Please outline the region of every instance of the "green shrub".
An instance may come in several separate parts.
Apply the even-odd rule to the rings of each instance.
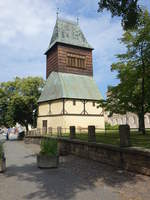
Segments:
[[[108,130],[118,130],[119,129],[119,125],[112,125],[106,122],[105,123],[105,129]]]
[[[58,155],[57,146],[57,140],[50,139],[52,140],[48,139],[45,139],[41,141],[41,149],[40,154],[52,156],[54,156]]]

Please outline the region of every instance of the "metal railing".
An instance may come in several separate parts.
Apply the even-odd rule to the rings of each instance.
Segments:
[[[51,136],[57,136],[61,137],[65,136],[69,136],[70,130],[69,128],[65,128],[59,127],[55,128],[49,127],[47,129],[45,128],[39,128],[28,131],[29,132],[25,134],[28,136],[40,136],[44,135]],[[104,129],[95,127],[95,133],[100,134],[109,134],[113,133],[111,134],[118,133],[119,135],[119,130],[117,129],[111,129],[113,130],[108,129]],[[76,134],[88,134],[88,126],[87,128],[77,127],[76,130]],[[137,132],[138,132],[138,129],[130,129],[132,133]]]
[[[46,129],[45,128],[39,129],[40,128],[32,130],[27,133],[27,136],[32,136],[30,137],[39,136],[65,138],[73,139],[77,139],[81,141],[88,141],[88,142],[92,141],[98,143],[108,144],[120,146],[120,140],[121,136],[118,129],[116,130],[107,130],[94,127],[94,129],[91,129],[91,132],[88,126],[88,128],[75,127],[65,128],[60,127],[54,128],[50,127]],[[146,130],[147,132],[146,136],[145,136],[140,133],[139,133],[137,129],[130,129],[130,133],[129,136],[131,143],[132,146],[150,148],[150,130]],[[125,134],[127,133],[122,133]]]
[[[39,128],[28,131],[28,133],[26,133],[26,136],[47,136],[64,137],[69,137],[70,135],[70,128],[65,128],[59,127],[55,128],[50,127],[46,128]],[[104,129],[95,127],[95,134],[98,136],[106,136],[115,137],[119,135],[119,130],[117,129],[109,130],[111,129]],[[88,135],[88,128],[76,127],[76,135],[79,136],[83,136],[83,137]],[[138,129],[130,129],[131,134],[133,135],[138,132]],[[150,131],[149,129],[148,131]]]

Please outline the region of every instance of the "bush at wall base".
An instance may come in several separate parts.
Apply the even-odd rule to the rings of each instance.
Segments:
[[[59,163],[59,157],[57,149],[57,141],[52,139],[44,139],[43,141],[42,139],[41,146],[41,150],[39,154],[37,156],[37,166],[40,168],[57,168]]]

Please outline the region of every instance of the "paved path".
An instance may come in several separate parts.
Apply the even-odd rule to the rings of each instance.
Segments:
[[[7,172],[4,174],[0,174],[0,200],[70,200],[150,200],[150,177],[140,175],[136,175],[132,173],[127,172],[123,172],[114,169],[106,165],[101,164],[96,162],[90,161],[72,156],[62,157],[61,160],[60,167],[57,169],[45,170],[41,170],[36,167],[35,153],[39,151],[39,146],[35,145],[27,145],[22,142],[12,142],[14,141],[5,143],[5,147],[7,159]]]

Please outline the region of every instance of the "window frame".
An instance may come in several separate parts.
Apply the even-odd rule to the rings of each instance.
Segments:
[[[67,54],[66,63],[68,67],[74,67],[80,69],[86,69],[86,56],[84,55],[75,54],[71,53],[68,52]]]

